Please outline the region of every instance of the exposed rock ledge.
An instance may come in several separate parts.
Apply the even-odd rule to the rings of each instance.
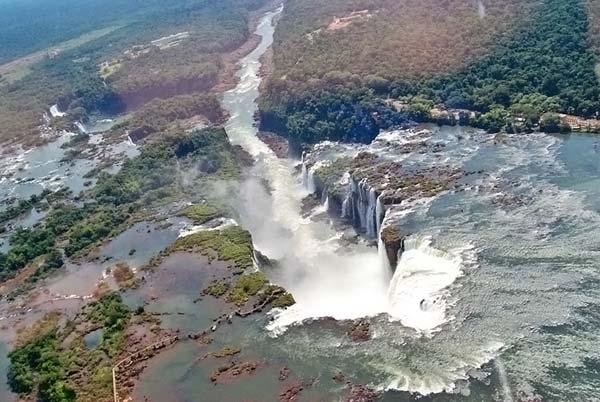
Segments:
[[[400,231],[398,227],[392,226],[387,226],[381,229],[381,240],[383,241],[388,259],[392,268],[395,268],[397,264],[399,256],[404,250],[404,243],[405,237]]]

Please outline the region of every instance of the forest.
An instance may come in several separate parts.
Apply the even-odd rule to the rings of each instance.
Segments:
[[[125,328],[132,315],[118,293],[107,293],[84,308],[80,316],[67,323],[64,329],[60,328],[57,318],[50,316],[40,322],[33,330],[8,356],[11,364],[8,376],[9,385],[14,392],[23,395],[34,394],[39,401],[50,402],[64,402],[80,400],[105,400],[111,396],[112,384],[111,372],[112,358],[116,356],[123,342]],[[83,343],[81,335],[74,332],[75,320],[84,322],[102,331],[101,341],[97,348],[90,350]]]
[[[125,162],[123,167],[116,175],[101,174],[97,184],[86,196],[90,201],[82,205],[66,202],[55,202],[44,220],[32,228],[18,228],[10,238],[10,251],[0,254],[0,282],[12,278],[23,268],[38,261],[34,279],[62,266],[62,249],[66,256],[72,256],[122,230],[124,225],[143,207],[166,203],[181,192],[179,168],[188,166],[196,175],[196,179],[210,181],[235,178],[239,175],[239,166],[235,149],[229,142],[224,129],[206,129],[189,133],[173,133],[163,135],[144,146],[140,155]],[[193,183],[196,194],[203,191]]]
[[[90,29],[97,29],[105,22],[118,28],[77,47],[59,52],[24,70],[24,76],[14,82],[0,77],[0,141],[33,144],[39,141],[40,126],[44,124],[43,116],[52,104],[58,103],[62,111],[68,113],[67,119],[85,121],[90,114],[110,115],[136,109],[154,98],[209,91],[217,82],[223,54],[240,46],[249,37],[248,26],[249,13],[264,4],[267,0],[227,0],[219,3],[206,0],[178,0],[170,3],[111,0],[116,6],[124,6],[115,13],[105,3],[87,0],[83,2],[68,0],[60,0],[65,6],[78,3],[77,7],[64,12],[63,18],[67,18],[73,13],[79,12],[83,15],[98,12],[97,25],[92,27],[82,26],[60,40],[66,39]],[[29,29],[31,41],[41,36],[32,33],[48,28],[46,24],[71,25],[65,20],[55,21],[56,15],[50,12],[47,20],[32,18],[30,26],[21,22],[18,27],[8,22],[4,29],[0,24],[0,37],[10,39],[15,33],[11,30]],[[175,46],[161,48],[151,44],[155,39],[187,31],[190,37]],[[17,19],[26,8],[29,1],[17,7],[13,13],[0,18]],[[113,63],[109,74],[102,74],[102,63]],[[22,47],[26,48],[26,38],[22,38]],[[43,1],[41,10],[51,2]],[[130,9],[136,10],[128,14],[122,12]],[[99,4],[103,8],[102,12],[96,10]],[[52,36],[42,36],[50,41]],[[139,47],[144,51],[135,52]]]
[[[207,120],[209,124],[215,124],[223,122],[225,118],[224,113],[216,96],[211,94],[194,93],[194,94],[176,96],[166,99],[155,99],[147,103],[133,113],[131,117],[120,125],[114,128],[114,130],[128,130],[130,137],[135,141],[143,139],[152,134],[157,132],[166,131],[172,127],[176,129],[177,124],[184,120],[199,116],[200,117]]]
[[[594,69],[597,61],[593,18],[588,13],[593,9],[581,0],[565,2],[559,0],[483,2],[479,9],[470,2],[449,0],[438,6],[402,1],[397,3],[341,0],[328,3],[324,15],[316,15],[311,0],[292,2],[280,21],[274,45],[274,73],[264,89],[260,104],[264,127],[302,142],[313,142],[325,139],[370,141],[379,131],[393,124],[415,121],[437,121],[432,112],[434,107],[466,109],[478,112],[476,117],[466,123],[492,131],[531,131],[541,123],[546,130],[561,131],[567,128],[555,121],[559,112],[594,118],[600,110],[599,85]],[[371,17],[364,16],[341,28],[331,29],[332,18],[365,8]],[[394,100],[405,105],[401,109],[389,107]],[[393,14],[405,11],[409,19]],[[354,111],[356,118],[346,116],[348,110]],[[404,22],[395,26],[397,18]]]
[[[160,22],[165,17],[182,15],[187,11],[192,11],[206,6],[211,1],[203,0],[179,0],[167,3],[159,0],[112,0],[101,2],[94,0],[4,0],[2,4],[2,13],[0,13],[0,43],[4,43],[0,51],[0,64],[35,51],[45,49],[82,34],[110,24],[125,25],[140,22]],[[258,0],[241,0],[244,6],[258,4]]]

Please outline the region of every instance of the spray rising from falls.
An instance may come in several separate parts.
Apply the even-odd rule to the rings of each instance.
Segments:
[[[446,299],[443,291],[461,274],[462,260],[459,253],[454,255],[431,247],[431,238],[408,238],[404,244],[404,251],[400,259],[389,288],[389,301],[388,312],[390,316],[401,321],[404,325],[422,330],[431,330],[443,324],[446,320]]]
[[[392,270],[383,246],[379,246],[379,252],[372,247],[357,244],[351,252],[342,250],[337,241],[338,236],[329,225],[303,218],[300,214],[301,200],[307,195],[307,191],[292,174],[293,161],[278,158],[256,135],[253,116],[256,109],[255,101],[258,96],[260,57],[271,43],[273,32],[272,19],[279,11],[267,14],[256,31],[263,38],[258,48],[241,61],[239,70],[240,84],[224,95],[223,104],[230,116],[226,129],[232,143],[240,145],[257,160],[251,176],[241,185],[237,207],[242,225],[250,230],[257,249],[280,262],[281,268],[274,273],[277,282],[292,292],[297,303],[288,309],[276,312],[268,328],[277,334],[290,325],[312,318],[331,317],[338,319],[350,319],[390,312],[392,316],[400,310],[397,299],[415,304],[406,325],[412,324],[429,329],[433,323],[439,323],[444,313],[438,309],[434,319],[429,318],[417,319],[420,300],[414,298],[426,298],[432,303],[442,284],[448,284],[460,271],[453,262],[443,263],[443,256],[435,257],[440,264],[433,267],[427,253],[420,248],[413,253],[409,252],[410,261],[418,264],[418,255],[427,256],[422,269],[403,269],[399,271],[408,281],[420,279],[434,282],[415,296],[412,288],[407,296],[399,279],[392,280]],[[356,194],[349,199],[345,208],[354,211],[371,238],[376,238],[385,212],[375,192],[364,182],[352,182]],[[305,166],[302,175],[308,191],[314,191],[314,176]],[[433,314],[422,309],[422,315],[429,317]],[[393,291],[389,291],[391,280],[394,285]],[[404,320],[405,316],[401,314],[397,319]],[[269,191],[263,184],[266,179]],[[322,202],[329,202],[326,195]]]

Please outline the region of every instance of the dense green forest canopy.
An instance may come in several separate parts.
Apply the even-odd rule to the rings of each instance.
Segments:
[[[45,55],[36,65],[22,67],[22,77],[16,81],[0,76],[0,141],[35,142],[40,127],[44,122],[42,116],[52,104],[58,103],[62,110],[67,112],[70,120],[84,119],[89,115],[97,112],[112,114],[136,108],[153,99],[195,92],[208,92],[218,81],[223,65],[222,58],[224,53],[234,50],[245,42],[249,36],[249,13],[265,4],[267,0],[227,0],[216,2],[205,0],[178,0],[173,2],[112,0],[108,2],[85,0],[81,2],[73,0],[62,0],[52,3],[40,0],[41,8],[78,4],[61,15],[63,19],[58,21],[52,11],[46,22],[42,17],[43,11],[35,10],[32,19],[22,19],[16,28],[8,20],[4,29],[0,23],[0,40],[3,45],[1,51],[6,51],[4,44],[26,50],[28,44],[9,38],[13,29],[22,29],[32,36],[30,40],[45,49],[53,42],[52,35],[41,35],[36,30],[50,29],[43,24],[71,27],[73,14],[78,10],[84,13],[98,14],[88,19],[94,23],[64,35],[59,40],[69,39],[93,29],[111,25],[116,28],[75,47],[64,49],[57,54]],[[157,47],[152,41],[183,32],[189,36],[172,46]],[[31,1],[27,1],[6,15],[0,12],[0,18],[17,18]],[[102,65],[108,65],[109,72],[103,71]]]
[[[111,371],[114,358],[121,349],[125,339],[125,330],[132,317],[132,312],[123,302],[119,293],[108,293],[86,306],[74,321],[68,321],[63,329],[55,316],[44,318],[29,330],[30,334],[9,354],[10,367],[7,379],[12,390],[24,397],[29,395],[39,401],[54,402],[108,400],[112,399],[112,380]],[[75,321],[84,323],[103,332],[98,348],[88,349],[83,342],[83,334],[77,332]]]
[[[431,112],[435,104],[450,108],[469,109],[480,113],[469,123],[493,131],[531,130],[539,123],[554,130],[561,128],[551,113],[560,112],[591,118],[600,112],[600,91],[596,72],[599,24],[597,1],[532,0],[523,2],[509,0],[476,2],[460,0],[433,1],[335,0],[319,9],[315,0],[290,0],[277,29],[274,47],[274,73],[266,86],[260,107],[264,127],[303,141],[330,139],[348,140],[348,126],[357,134],[349,136],[368,143],[378,131],[396,120],[436,121]],[[377,99],[406,106],[385,109]],[[358,119],[349,117],[348,110],[362,110]],[[395,118],[381,119],[382,109]],[[403,112],[393,115],[394,108]]]
[[[0,64],[34,51],[44,49],[85,33],[107,25],[113,25],[117,23],[128,24],[138,21],[147,23],[158,20],[169,14],[184,14],[188,11],[202,7],[211,2],[207,0],[176,0],[166,2],[162,0],[5,0],[0,3],[0,58]]]

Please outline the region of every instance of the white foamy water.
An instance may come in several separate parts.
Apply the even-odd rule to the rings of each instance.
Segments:
[[[340,320],[390,313],[392,317],[418,329],[428,330],[443,323],[445,315],[442,289],[450,284],[460,273],[460,267],[455,260],[444,261],[444,256],[418,249],[418,255],[409,253],[401,275],[414,274],[409,280],[425,281],[419,293],[414,294],[412,288],[403,287],[400,280],[393,281],[394,290],[390,293],[391,270],[385,254],[373,247],[357,246],[350,253],[342,250],[337,242],[329,240],[337,235],[327,225],[302,218],[300,214],[301,200],[308,192],[293,175],[293,165],[291,161],[278,159],[270,149],[256,137],[256,129],[252,123],[260,79],[258,75],[259,64],[255,60],[264,50],[265,36],[269,42],[273,32],[271,21],[273,13],[262,20],[257,31],[263,36],[263,41],[258,48],[240,63],[240,85],[225,94],[223,103],[231,117],[225,127],[232,143],[240,145],[256,158],[255,176],[266,178],[271,189],[268,193],[258,179],[250,179],[242,185],[238,208],[242,225],[251,231],[256,247],[270,257],[278,260],[282,268],[276,275],[277,281],[294,295],[297,304],[287,309],[274,311],[267,329],[278,335],[288,327],[314,318],[331,317]],[[437,308],[419,310],[419,301],[424,298],[440,300]],[[410,316],[401,311],[400,304],[408,302],[412,303]],[[303,181],[311,191],[310,171],[303,171]],[[407,266],[416,264],[415,270]],[[435,320],[431,317],[435,310]]]
[[[431,238],[414,238],[405,241],[405,250],[400,259],[389,288],[387,311],[392,318],[401,321],[403,325],[420,330],[432,330],[443,324],[446,320],[446,301],[444,290],[454,282],[462,273],[462,258],[458,253],[454,254],[439,250],[431,246]]]
[[[50,112],[53,118],[54,117],[62,117],[66,115],[66,113],[60,111],[57,104],[56,104],[52,106],[51,105]]]

